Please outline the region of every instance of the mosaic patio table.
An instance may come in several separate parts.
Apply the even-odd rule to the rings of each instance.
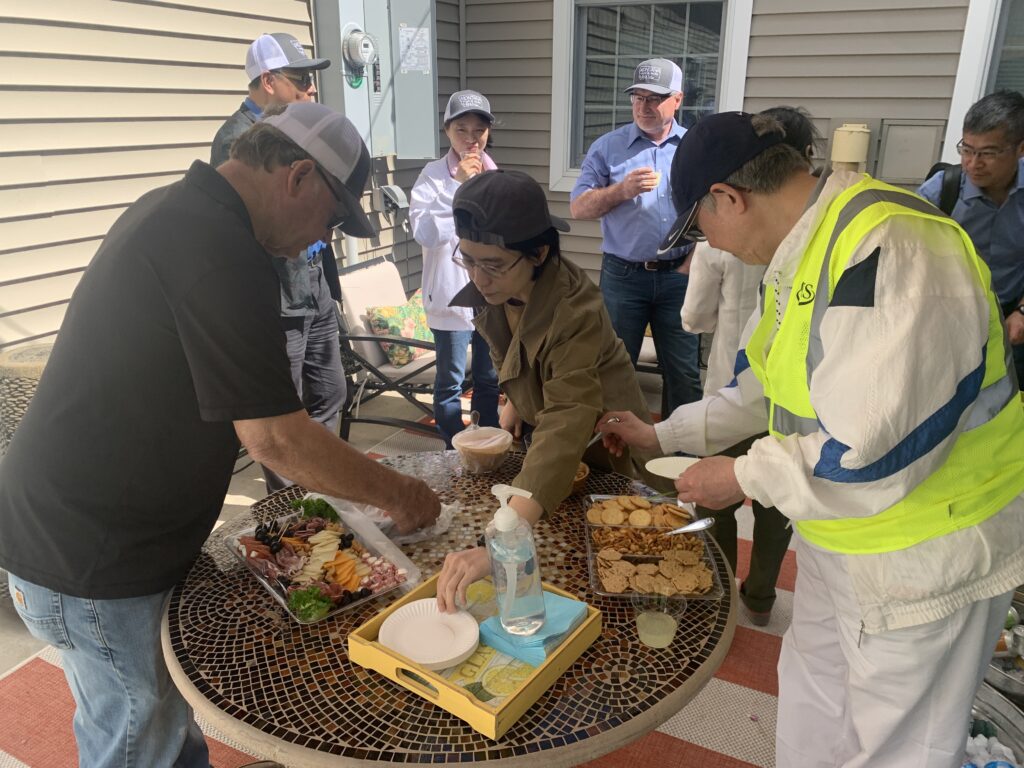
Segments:
[[[599,608],[603,614],[602,635],[498,742],[477,733],[458,718],[373,672],[348,661],[346,635],[392,602],[389,595],[311,625],[294,623],[221,543],[221,531],[214,532],[186,579],[174,589],[164,623],[164,653],[176,684],[197,712],[251,751],[291,766],[363,766],[376,763],[419,764],[489,763],[515,765],[574,766],[626,745],[672,717],[702,688],[724,659],[735,628],[735,591],[724,559],[716,552],[718,575],[727,592],[722,600],[690,600],[673,644],[659,651],[639,644],[629,599],[601,597],[590,590],[584,536],[585,498],[574,494],[536,528],[543,579]],[[522,454],[511,454],[499,471],[481,476],[464,473],[454,451],[410,454],[381,460],[398,470],[424,479],[445,502],[460,501],[463,508],[446,534],[403,549],[428,577],[440,569],[446,552],[473,546],[496,507],[489,488],[496,482],[510,482],[521,466]],[[290,512],[290,501],[304,493],[293,486],[255,503],[250,514],[259,523]],[[623,476],[594,471],[584,492],[619,494],[651,491]]]

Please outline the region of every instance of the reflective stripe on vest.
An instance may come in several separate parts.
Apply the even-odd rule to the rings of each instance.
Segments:
[[[1024,489],[1024,454],[1015,446],[1024,427],[1024,413],[1008,370],[1007,352],[998,305],[989,290],[989,336],[980,367],[963,381],[941,417],[948,419],[958,416],[951,447],[946,434],[937,443],[949,451],[945,463],[897,504],[871,517],[797,522],[797,529],[810,542],[834,551],[857,554],[898,550],[978,523],[1000,510]],[[770,430],[775,436],[816,434],[822,429],[810,401],[810,379],[823,357],[820,329],[833,292],[855,248],[875,227],[894,215],[914,216],[956,227],[965,248],[966,258],[981,285],[990,285],[990,276],[963,230],[928,203],[911,194],[866,177],[840,194],[831,204],[802,256],[782,319],[775,330],[777,301],[774,286],[767,283],[761,320],[746,348],[750,366],[764,387],[770,413]],[[814,474],[835,482],[864,482],[901,470],[882,461],[859,470],[845,470],[839,462],[849,448],[830,438]],[[930,436],[923,426],[907,439],[927,447]]]

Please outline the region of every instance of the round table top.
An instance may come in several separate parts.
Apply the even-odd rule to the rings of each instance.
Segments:
[[[348,661],[346,635],[391,603],[388,596],[307,626],[294,623],[263,588],[223,546],[220,532],[213,533],[186,579],[174,589],[164,623],[164,651],[175,682],[198,713],[263,756],[301,766],[485,762],[516,764],[535,762],[542,751],[545,767],[578,765],[627,744],[673,716],[705,685],[728,651],[735,625],[733,588],[720,600],[690,600],[671,647],[657,651],[638,642],[629,599],[597,596],[590,590],[585,540],[585,496],[573,495],[536,528],[542,578],[602,610],[602,635],[498,742],[475,732],[460,719],[372,671]],[[499,471],[481,476],[464,473],[454,451],[410,454],[381,460],[399,471],[424,479],[444,501],[462,504],[447,534],[402,548],[427,576],[438,571],[447,552],[473,546],[497,506],[489,490],[494,483],[512,481],[521,465],[522,454],[512,454]],[[584,492],[618,494],[651,491],[622,476],[594,471]],[[258,522],[290,512],[289,501],[302,495],[301,488],[288,488],[256,503],[250,512]],[[721,583],[731,587],[731,574],[719,554],[715,561]]]

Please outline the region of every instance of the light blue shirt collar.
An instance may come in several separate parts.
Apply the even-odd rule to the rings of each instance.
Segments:
[[[629,125],[628,145],[632,145],[637,140],[641,138],[654,143],[637,125],[635,121]],[[672,137],[677,137],[681,138],[685,132],[681,125],[673,118],[672,127],[668,135],[659,144],[663,143]]]

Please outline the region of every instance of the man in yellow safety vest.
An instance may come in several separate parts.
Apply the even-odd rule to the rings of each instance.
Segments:
[[[769,427],[744,458],[710,457],[692,466],[675,482],[680,497],[717,510],[746,497],[777,508],[794,522],[798,569],[792,624],[784,637],[780,660],[776,764],[783,768],[960,767],[970,710],[1016,585],[1024,581],[1024,485],[1024,414],[988,270],[961,227],[918,196],[857,173],[834,172],[815,179],[770,116],[725,113],[705,118],[682,139],[670,174],[679,218],[663,249],[686,239],[706,241],[750,264],[767,264],[760,306],[747,324],[732,383],[710,398],[680,408],[655,429],[629,420],[598,426],[613,442],[707,455]]]

